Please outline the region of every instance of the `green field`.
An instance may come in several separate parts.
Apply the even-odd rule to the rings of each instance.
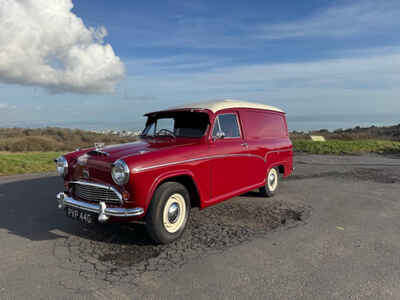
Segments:
[[[395,141],[377,140],[354,140],[350,141],[336,140],[329,140],[325,142],[315,142],[308,140],[294,140],[293,142],[295,151],[317,154],[350,154],[373,153],[400,153],[400,142]],[[62,153],[58,152],[0,152],[0,175],[7,175],[31,173],[38,173],[55,171],[54,159]]]
[[[352,140],[348,141],[338,140],[328,140],[325,142],[314,142],[310,140],[294,140],[293,143],[295,151],[302,152],[317,154],[350,154],[373,153],[400,153],[400,142],[396,141],[380,140]]]
[[[61,154],[58,152],[30,152],[20,153],[0,152],[0,176],[3,175],[24,174],[27,173],[39,173],[55,171],[55,166],[54,159],[58,157]]]

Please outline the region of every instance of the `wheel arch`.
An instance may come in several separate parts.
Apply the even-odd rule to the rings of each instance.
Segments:
[[[284,164],[280,164],[276,166],[278,168],[279,174],[285,174],[285,168]]]
[[[285,155],[284,157],[280,156],[281,154],[290,151],[285,149],[286,150],[276,150],[268,151],[265,156],[265,160],[267,164],[267,171],[274,167],[278,168],[279,174],[280,174],[284,177],[285,177],[289,176],[291,172],[292,166],[291,160]]]
[[[162,174],[156,178],[151,187],[147,198],[146,205],[146,211],[150,203],[157,188],[162,184],[166,182],[170,182],[172,181],[180,183],[186,187],[190,195],[191,207],[196,207],[201,208],[201,196],[194,175],[191,171],[187,170],[181,170],[169,172]]]
[[[284,176],[285,174],[285,163],[283,162],[276,162],[278,163],[270,164],[268,167],[267,172],[272,168],[277,168],[278,170],[278,174]]]

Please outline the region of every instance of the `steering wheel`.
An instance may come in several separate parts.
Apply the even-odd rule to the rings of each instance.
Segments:
[[[160,129],[157,133],[156,135],[159,136],[166,135],[170,136],[174,138],[176,138],[175,134],[171,131],[167,129]],[[161,133],[166,133],[164,134],[159,134]]]

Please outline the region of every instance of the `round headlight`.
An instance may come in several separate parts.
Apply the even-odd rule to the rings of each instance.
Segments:
[[[68,163],[66,159],[62,156],[60,156],[60,157],[56,159],[56,164],[57,172],[59,176],[64,177],[67,175],[68,171]]]
[[[123,185],[127,183],[128,183],[129,179],[130,172],[128,167],[126,163],[122,160],[116,160],[118,161],[114,162],[112,170],[112,177],[115,183],[119,185]]]

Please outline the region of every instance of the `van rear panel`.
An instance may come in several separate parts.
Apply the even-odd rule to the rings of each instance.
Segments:
[[[242,109],[240,112],[240,116],[243,129],[244,137],[249,146],[249,151],[253,154],[259,155],[261,154],[265,157],[268,167],[268,169],[272,167],[278,167],[285,177],[291,174],[293,167],[293,150],[292,143],[289,137],[285,114],[280,112],[260,110],[250,109]]]
[[[266,138],[287,137],[288,133],[286,124],[285,115],[282,113],[273,112],[257,111],[252,111],[248,110],[246,111],[241,111],[240,114],[242,119],[243,119],[245,135],[247,139],[261,139]]]

